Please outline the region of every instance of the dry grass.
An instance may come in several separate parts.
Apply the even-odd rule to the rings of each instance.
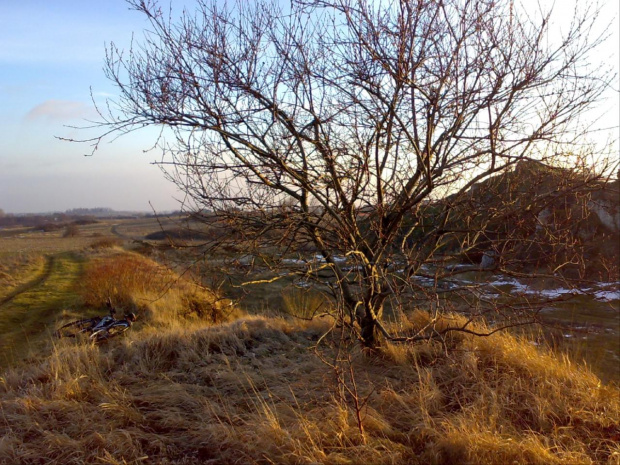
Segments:
[[[100,237],[92,242],[89,246],[92,249],[97,250],[104,249],[117,248],[122,246],[122,240],[118,238],[114,237]]]
[[[292,287],[282,290],[281,294],[283,303],[283,309],[285,313],[299,319],[310,320],[321,314],[325,313],[330,305],[328,298],[315,290],[309,289],[303,289]]]
[[[81,284],[80,292],[85,305],[92,307],[103,307],[109,298],[115,306],[137,312],[140,320],[146,320],[151,326],[171,328],[179,325],[187,327],[193,323],[199,325],[220,323],[240,316],[239,311],[231,305],[230,301],[222,298],[215,293],[198,285],[194,282],[179,276],[167,268],[150,259],[138,254],[116,250],[112,250],[101,257],[92,259],[86,267]]]
[[[67,252],[74,252],[82,250],[88,247],[92,241],[91,234],[95,234],[99,231],[104,230],[104,225],[93,225],[92,227],[84,226],[80,226],[82,233],[80,236],[68,237],[63,237],[63,230],[49,232],[37,231],[31,231],[11,237],[0,238],[0,254],[27,254],[31,253],[52,254]]]
[[[328,324],[320,321],[298,322],[247,316],[226,324],[206,327],[170,325],[167,330],[147,328],[102,347],[60,343],[51,356],[20,370],[7,370],[0,380],[0,463],[77,464],[81,463],[262,464],[425,464],[429,463],[482,464],[566,464],[617,463],[620,459],[620,400],[618,388],[604,385],[586,369],[507,334],[482,339],[460,334],[446,341],[446,345],[388,346],[372,356],[353,350],[351,359],[360,396],[366,401],[362,413],[366,436],[361,437],[350,402],[337,401],[334,372],[317,358],[311,349]],[[321,345],[322,356],[333,360],[337,333]],[[417,324],[429,318],[420,312],[416,317]]]
[[[176,279],[167,270],[151,260],[138,255],[117,252],[110,255],[93,259],[86,268],[82,281],[81,294],[86,305],[95,307],[104,305],[109,297],[115,304],[124,305],[132,304],[135,298],[146,293],[160,294],[164,292],[169,281]]]
[[[101,307],[109,296],[116,305],[138,311],[140,319],[126,335],[99,347],[72,340],[56,342],[49,354],[0,374],[0,464],[160,463],[177,464],[562,464],[620,464],[620,389],[603,383],[585,367],[573,364],[570,359],[505,333],[482,339],[464,334],[451,335],[441,344],[387,345],[374,354],[361,353],[354,344],[343,367],[350,361],[362,407],[363,436],[358,426],[352,400],[337,382],[336,371],[320,361],[313,349],[331,322],[320,319],[290,321],[278,318],[242,317],[230,302],[142,256],[106,247],[89,249],[90,259],[79,282],[80,297],[92,307]],[[281,296],[290,313],[307,319],[321,302],[319,296],[301,291],[286,291]],[[417,312],[394,328],[407,334],[430,323],[427,313]],[[340,334],[335,330],[319,347],[324,360],[335,361]],[[59,283],[50,278],[40,296]],[[74,308],[65,315],[73,317],[81,311]],[[437,322],[438,326],[455,323],[447,320]]]
[[[41,254],[35,253],[13,253],[0,256],[0,300],[5,296],[15,289],[25,284],[43,270],[45,263],[45,259]]]

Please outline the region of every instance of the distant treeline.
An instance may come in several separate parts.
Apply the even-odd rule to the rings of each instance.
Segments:
[[[66,214],[71,215],[109,215],[114,213],[114,210],[110,208],[100,207],[96,208],[77,208],[71,209],[66,211]]]
[[[5,213],[0,209],[0,228],[13,227],[26,227],[44,230],[52,230],[61,228],[69,224],[87,224],[97,222],[98,219],[152,218],[157,215],[134,212],[119,212],[109,208],[78,208],[69,210],[64,213],[58,212],[46,214],[21,214]],[[165,216],[180,216],[181,212],[174,212],[172,213],[166,213]]]
[[[57,213],[48,215],[25,215],[21,216],[9,214],[0,217],[0,227],[26,227],[44,230],[52,230],[61,228],[71,223],[76,224],[89,224],[97,221],[94,216],[80,215],[70,215],[62,213]]]

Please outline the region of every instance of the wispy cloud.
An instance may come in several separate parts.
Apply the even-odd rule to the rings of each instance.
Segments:
[[[82,102],[61,100],[48,100],[31,109],[24,118],[28,121],[36,121],[41,120],[51,122],[66,122],[72,120],[93,118],[96,117],[96,112],[92,105],[88,105]]]
[[[113,98],[118,96],[116,94],[108,92],[97,91],[92,93],[93,97],[94,97]]]

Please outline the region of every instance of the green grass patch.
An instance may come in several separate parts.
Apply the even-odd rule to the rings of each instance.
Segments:
[[[6,365],[26,355],[29,349],[41,348],[48,339],[49,329],[62,309],[67,306],[75,305],[78,297],[75,291],[77,282],[82,273],[83,260],[70,253],[66,253],[49,257],[42,274],[25,286],[9,300],[4,302],[0,307],[0,346],[3,356],[0,360],[0,364]]]
[[[44,272],[46,261],[44,255],[37,253],[6,253],[0,255],[0,305],[15,292],[18,292],[21,287],[36,279],[40,275]]]

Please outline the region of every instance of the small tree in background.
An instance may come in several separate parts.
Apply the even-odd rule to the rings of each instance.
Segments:
[[[63,233],[63,238],[70,238],[75,237],[80,235],[80,230],[77,224],[72,223],[67,225]]]
[[[583,114],[594,107],[615,76],[602,66],[590,63],[591,53],[605,37],[590,34],[598,12],[592,5],[574,17],[561,36],[550,37],[551,14],[540,11],[528,15],[513,1],[425,0],[421,1],[307,0],[284,6],[263,1],[235,3],[233,7],[199,0],[195,14],[185,11],[177,21],[162,12],[154,0],[129,2],[151,22],[143,40],[126,55],[111,45],[107,55],[107,74],[121,92],[104,121],[108,135],[161,125],[173,136],[161,144],[165,173],[186,193],[197,218],[229,229],[209,246],[229,247],[240,243],[258,265],[319,281],[331,291],[341,310],[340,321],[352,328],[366,346],[376,345],[381,337],[405,341],[456,330],[467,331],[473,319],[491,313],[498,328],[534,320],[537,306],[531,302],[507,302],[491,298],[481,299],[481,283],[464,284],[453,279],[465,270],[455,264],[468,260],[477,266],[485,255],[484,267],[509,273],[543,274],[551,279],[576,279],[562,270],[581,266],[579,255],[571,252],[574,236],[569,217],[554,223],[553,230],[542,222],[541,212],[569,197],[578,205],[600,185],[610,168],[604,159],[594,166],[586,143],[589,128],[579,124]],[[423,298],[434,315],[446,309],[446,292],[456,293],[470,308],[471,319],[464,325],[397,338],[382,325],[383,307],[409,309]],[[523,250],[525,243],[555,255],[562,251],[563,266],[531,266],[532,253]],[[522,195],[525,185],[533,195]]]

